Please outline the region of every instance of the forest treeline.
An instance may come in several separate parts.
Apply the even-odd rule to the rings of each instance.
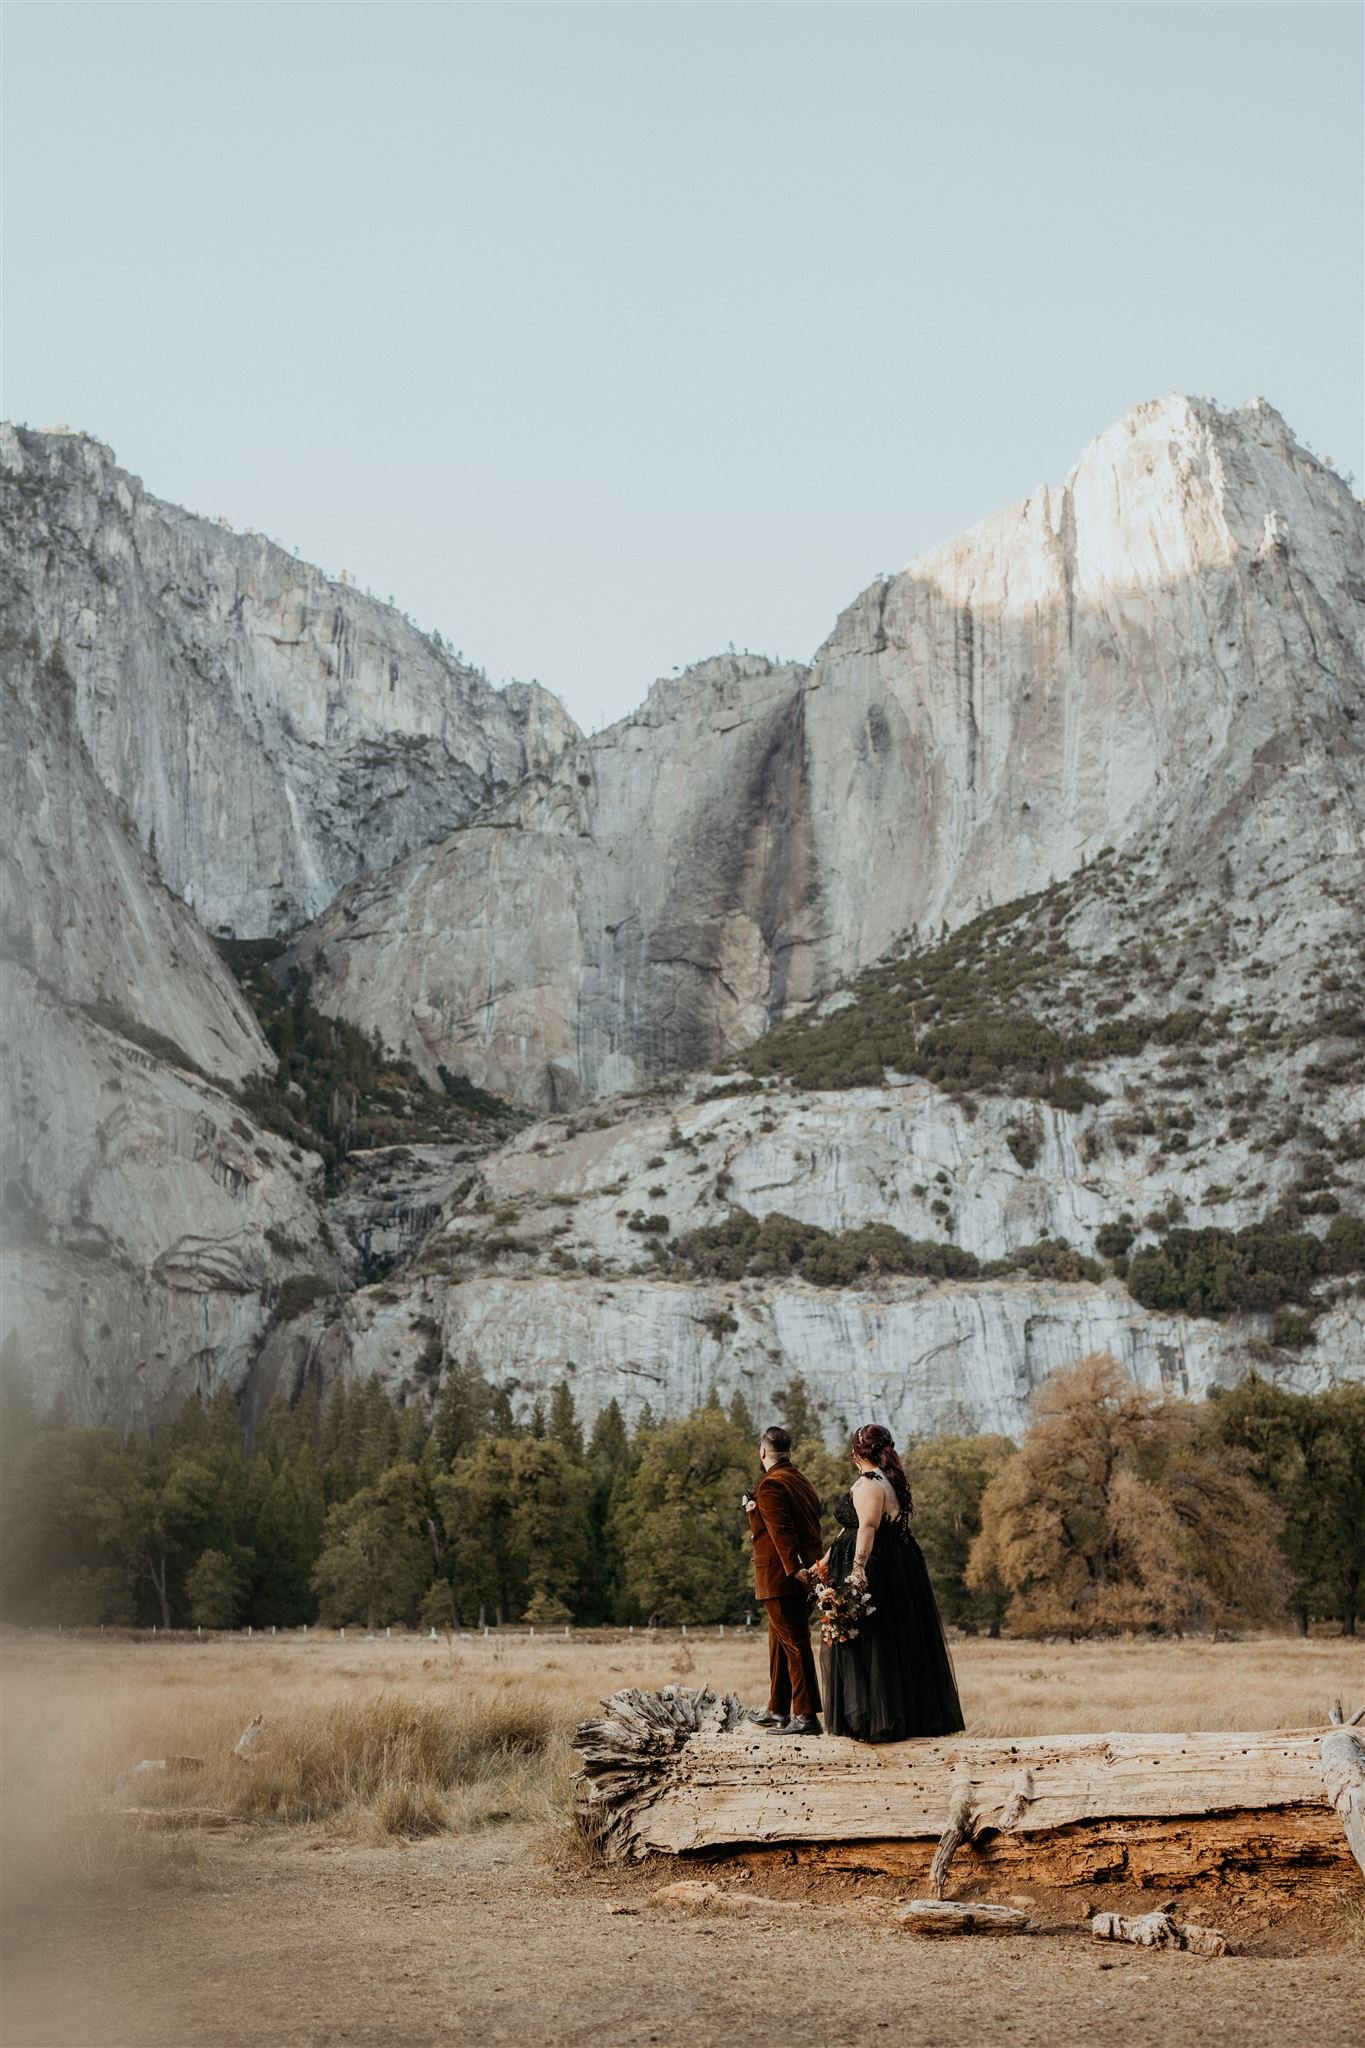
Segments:
[[[585,1432],[566,1381],[519,1426],[506,1391],[489,1386],[471,1363],[451,1363],[433,1413],[395,1405],[376,1379],[271,1404],[247,1442],[231,1395],[191,1403],[152,1439],[73,1425],[60,1403],[40,1416],[21,1374],[9,1369],[3,1385],[3,1603],[11,1621],[226,1627],[312,1622],[416,1625],[666,1623],[738,1621],[754,1608],[742,1492],[755,1478],[758,1428],[783,1419],[828,1511],[850,1477],[848,1458],[825,1447],[818,1410],[799,1379],[761,1418],[714,1395],[686,1417],[626,1421],[612,1401]],[[1327,1621],[1356,1632],[1365,1546],[1365,1386],[1294,1396],[1255,1375],[1201,1404],[1167,1400],[1134,1386],[1109,1357],[1094,1356],[1052,1376],[1039,1390],[1020,1445],[998,1436],[932,1437],[909,1448],[915,1526],[947,1621],[969,1631],[1081,1635]]]

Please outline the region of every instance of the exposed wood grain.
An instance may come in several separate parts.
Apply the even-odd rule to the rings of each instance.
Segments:
[[[950,1864],[957,1849],[971,1832],[973,1821],[973,1788],[970,1774],[959,1768],[952,1780],[947,1822],[930,1865],[930,1891],[935,1899],[942,1900],[945,1895]]]
[[[1320,1751],[1324,1790],[1340,1821],[1349,1847],[1361,1870],[1365,1874],[1365,1741],[1348,1724],[1334,1728],[1321,1738]]]
[[[991,1739],[958,1737],[873,1747],[835,1738],[758,1736],[735,1701],[676,1688],[664,1695],[629,1692],[614,1696],[604,1716],[579,1730],[580,1812],[611,1855],[683,1854],[766,1845],[818,1845],[834,1861],[927,1876],[931,1891],[944,1887],[952,1853],[968,1854],[970,1874],[997,1871],[1054,1882],[1162,1882],[1221,1869],[1280,1865],[1287,1874],[1350,1862],[1342,1827],[1365,1822],[1364,1747],[1349,1729],[1230,1733],[1138,1734]],[[1336,1816],[1323,1776],[1328,1745],[1356,1745],[1331,1782],[1343,1785]]]
[[[1221,1931],[1175,1920],[1167,1911],[1155,1911],[1138,1917],[1129,1917],[1114,1913],[1098,1913],[1091,1920],[1091,1931],[1098,1939],[1127,1941],[1141,1947],[1170,1948],[1206,1956],[1217,1956],[1226,1953],[1227,1940]]]
[[[1187,1818],[1084,1822],[1046,1834],[1019,1835],[1002,1831],[976,1838],[963,1853],[957,1884],[986,1884],[994,1896],[1026,1886],[1078,1887],[1112,1885],[1167,1891],[1211,1879],[1245,1894],[1338,1898],[1343,1884],[1353,1882],[1354,1865],[1338,1819],[1325,1800],[1320,1805]],[[895,1878],[906,1890],[925,1891],[934,1844],[928,1840],[882,1840],[755,1847],[735,1852],[760,1875],[768,1863],[798,1860],[834,1870],[856,1870]]]
[[[1019,1909],[982,1902],[956,1902],[934,1899],[912,1901],[896,1910],[894,1918],[908,1931],[922,1934],[945,1935],[968,1934],[977,1932],[1020,1933],[1029,1929],[1029,1916]]]

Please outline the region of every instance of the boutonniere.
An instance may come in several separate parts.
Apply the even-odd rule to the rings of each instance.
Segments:
[[[757,1503],[755,1494],[747,1488],[741,1497],[741,1508],[746,1512],[750,1512],[756,1509]]]

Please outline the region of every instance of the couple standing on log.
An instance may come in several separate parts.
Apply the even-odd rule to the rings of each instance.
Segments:
[[[889,1430],[870,1423],[854,1433],[849,1448],[857,1474],[833,1507],[840,1534],[821,1555],[821,1506],[812,1484],[791,1462],[791,1435],[781,1427],[765,1429],[758,1448],[764,1476],[743,1498],[753,1542],[757,1593],[768,1613],[771,1688],[768,1709],[751,1717],[773,1733],[819,1735],[822,1689],[828,1731],[874,1743],[956,1733],[964,1726],[953,1670],[922,1552],[910,1530],[911,1491]],[[810,1602],[817,1591],[826,1615],[822,1686],[817,1679],[810,1627]]]

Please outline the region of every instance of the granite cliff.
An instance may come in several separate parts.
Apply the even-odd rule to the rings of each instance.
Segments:
[[[1344,859],[1360,833],[1358,765],[1365,523],[1347,485],[1299,446],[1276,411],[1259,401],[1234,412],[1180,396],[1140,406],[1090,445],[1068,476],[871,587],[848,609],[808,670],[732,657],[655,686],[635,716],[567,750],[455,832],[347,888],[297,944],[324,1005],[539,1109],[567,1106],[686,1067],[708,1066],[882,954],[902,932],[930,932],[1070,874],[1106,847],[1159,846],[1168,871],[1193,871],[1268,802],[1297,833],[1339,786],[1351,796],[1336,822]],[[1269,792],[1292,775],[1307,778],[1303,805]]]
[[[8,632],[0,660],[4,715],[0,775],[7,826],[0,858],[0,1034],[4,1035],[3,1337],[48,1393],[61,1389],[76,1420],[148,1425],[189,1395],[245,1382],[288,1275],[306,1268],[330,1288],[346,1285],[352,1262],[332,1248],[318,1199],[320,1162],[257,1126],[235,1098],[240,1081],[276,1063],[233,979],[189,909],[161,880],[116,800],[98,778],[78,726],[74,683],[55,648],[40,658]]]
[[[1296,1386],[1365,1371],[1359,1244],[1365,1152],[1362,818],[1365,814],[1365,511],[1261,400],[1233,412],[1175,397],[1134,408],[1066,476],[863,593],[807,667],[723,656],[653,688],[633,718],[585,740],[543,692],[496,692],[393,614],[270,547],[150,500],[95,442],[8,433],[5,651],[14,710],[7,983],[21,1059],[10,1078],[7,1202],[19,1224],[6,1331],[81,1413],[135,1421],[223,1379],[261,1403],[310,1379],[371,1372],[426,1402],[451,1356],[472,1355],[523,1411],[566,1378],[588,1414],[609,1397],[674,1411],[716,1385],[764,1405],[799,1371],[836,1421],[874,1408],[899,1428],[1018,1428],[1036,1379],[1085,1349],[1111,1348],[1140,1380],[1195,1394],[1258,1361]],[[540,1114],[505,1143],[412,1143],[355,1157],[330,1193],[312,1156],[256,1127],[237,1091],[274,1058],[198,919],[245,936],[311,918],[273,972],[301,971],[321,1008],[406,1053],[431,1085],[465,1075]],[[1191,1279],[1196,1255],[1219,1272],[1275,1268],[1222,1291]],[[324,1297],[302,1314],[278,1312],[289,1281]]]
[[[343,883],[428,841],[553,757],[578,731],[556,699],[534,684],[500,690],[389,606],[305,563],[258,533],[240,533],[151,496],[104,446],[84,435],[36,433],[0,426],[0,594],[9,631],[59,648],[74,684],[76,720],[98,777],[119,800],[166,882],[192,906],[204,927],[249,937],[293,928],[326,907]]]

